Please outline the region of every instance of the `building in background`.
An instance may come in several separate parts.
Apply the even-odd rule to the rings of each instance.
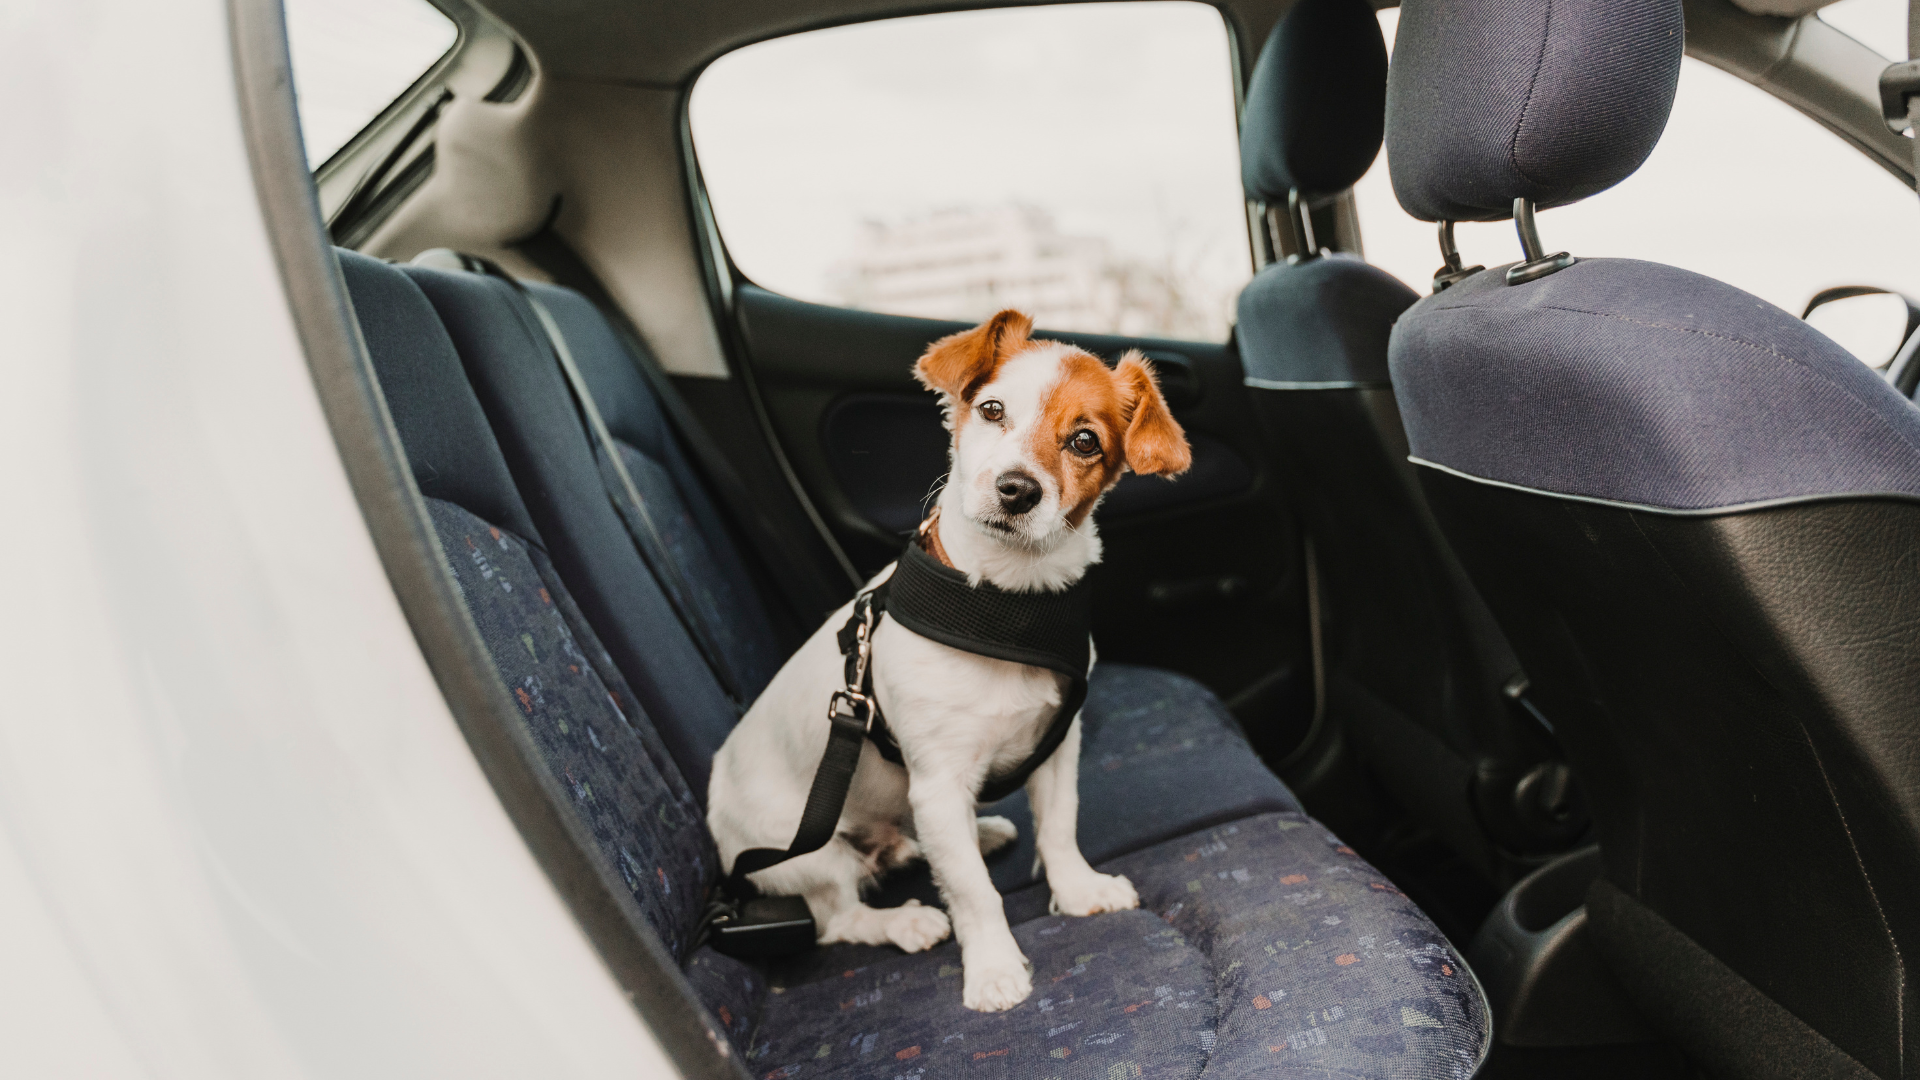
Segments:
[[[1160,264],[1117,253],[1105,239],[1061,234],[1048,211],[1026,203],[982,207],[960,206],[936,209],[891,222],[867,221],[849,257],[828,270],[828,286],[842,304],[878,312],[977,322],[1008,306],[1028,312],[1042,328],[1209,340],[1225,338],[1233,295],[1180,268],[1183,261],[1176,236],[1169,237],[1168,252]]]

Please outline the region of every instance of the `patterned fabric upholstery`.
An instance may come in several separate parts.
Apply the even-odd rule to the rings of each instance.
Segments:
[[[1454,948],[1399,890],[1319,825],[1299,812],[1257,816],[1147,849],[1100,866],[1129,876],[1141,893],[1142,910],[1076,919],[1045,915],[1020,920],[1014,933],[1035,967],[1035,994],[1009,1012],[983,1016],[960,1006],[960,953],[952,941],[924,954],[849,948],[821,950],[808,964],[777,975],[744,1052],[755,1075],[772,1078],[988,1075],[998,1077],[1336,1077],[1451,1078],[1472,1076],[1486,1053],[1491,1037],[1485,998]],[[1044,912],[1045,888],[1009,897],[1009,914]]]
[[[661,939],[676,956],[685,957],[719,862],[702,811],[630,691],[553,574],[540,572],[543,555],[519,538],[446,501],[428,500],[428,508],[449,566],[503,680],[522,709],[529,731],[554,775],[573,793],[576,809]]]
[[[693,948],[700,914],[719,870],[699,801],[658,733],[690,705],[670,666],[634,665],[631,686],[547,560],[554,536],[528,513],[496,435],[504,414],[484,413],[469,381],[476,372],[505,381],[511,367],[460,369],[454,340],[434,324],[434,294],[443,320],[471,313],[455,279],[400,273],[367,259],[343,255],[356,306],[401,438],[411,454],[446,561],[537,752],[596,840],[603,873],[622,882],[718,1023],[758,1075],[921,1076],[985,1071],[993,1076],[1080,1077],[1315,1075],[1434,1077],[1469,1074],[1487,1037],[1484,1005],[1451,949],[1407,900],[1300,813],[1289,792],[1255,760],[1218,700],[1187,679],[1148,669],[1105,664],[1091,684],[1083,756],[1086,848],[1139,886],[1145,909],[1078,920],[1049,916],[1044,884],[1008,894],[1009,917],[1043,980],[1032,999],[1006,1014],[983,1016],[961,1008],[956,947],[909,956],[892,949],[816,949],[774,970]],[[663,646],[685,632],[657,605],[644,611],[645,640]],[[468,325],[460,349],[508,339]],[[678,482],[669,464],[646,475],[655,492]],[[529,422],[513,433],[531,454],[540,425]],[[687,546],[708,532],[664,522]],[[747,587],[716,554],[712,572]],[[661,459],[636,451],[646,472]],[[498,392],[501,409],[521,400]]]
[[[750,1039],[760,1015],[768,984],[765,974],[758,969],[740,960],[720,954],[708,947],[702,947],[689,958],[684,973],[700,999],[718,1022],[719,1028],[727,1034],[736,1052],[744,1056],[751,1048]]]

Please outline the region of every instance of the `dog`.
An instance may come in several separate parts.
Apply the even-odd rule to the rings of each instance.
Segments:
[[[978,795],[988,774],[1012,769],[1028,757],[1060,708],[1069,680],[1051,670],[982,656],[937,643],[883,617],[872,636],[873,686],[906,765],[892,765],[865,741],[835,837],[824,847],[749,876],[761,893],[804,897],[822,943],[893,944],[908,952],[924,951],[953,933],[962,947],[964,1007],[990,1013],[1012,1008],[1031,994],[1030,967],[1013,936],[982,857],[1015,839],[1015,826],[1003,817],[976,817]],[[1174,476],[1188,469],[1192,453],[1144,358],[1131,350],[1111,369],[1094,355],[1065,343],[1030,338],[1031,318],[1008,309],[975,328],[936,341],[915,364],[917,380],[938,395],[951,438],[949,478],[919,539],[928,552],[967,575],[1011,591],[1064,590],[1102,557],[1092,511],[1125,472]],[[835,631],[848,620],[851,604],[837,612],[786,662],[725,743],[713,764],[708,819],[726,869],[744,849],[788,846],[828,739],[827,702],[846,683]],[[1125,877],[1095,872],[1077,846],[1079,722],[1076,715],[1063,743],[1027,780],[1037,846],[1056,913],[1079,916],[1138,907],[1137,891]],[[928,861],[947,912],[917,904],[876,910],[861,900],[880,875],[922,856]]]

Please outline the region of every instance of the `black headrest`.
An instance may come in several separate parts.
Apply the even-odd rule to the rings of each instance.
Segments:
[[[1366,0],[1301,0],[1290,9],[1270,35],[1255,66],[1247,93],[1241,132],[1242,179],[1249,197],[1283,204],[1291,188],[1305,196],[1330,196],[1353,186],[1368,170],[1382,145],[1388,56],[1374,9]]]
[[[1402,5],[1387,95],[1387,144],[1393,188],[1406,212],[1422,220],[1500,220],[1510,216],[1515,198],[1529,198],[1540,208],[1569,204],[1613,186],[1639,168],[1659,140],[1674,100],[1684,47],[1682,0],[1407,0]]]

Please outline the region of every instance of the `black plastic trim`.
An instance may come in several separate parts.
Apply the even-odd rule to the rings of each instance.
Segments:
[[[516,40],[508,69],[497,84],[481,100],[490,103],[510,103],[518,100],[531,83],[534,71],[529,57],[523,46]]]
[[[435,166],[436,150],[434,144],[429,143],[389,181],[364,202],[346,207],[333,226],[338,232],[338,243],[344,247],[356,249],[384,224],[386,220],[432,176]]]
[[[613,878],[563,793],[539,761],[443,560],[386,407],[322,222],[297,123],[283,13],[279,0],[227,0],[237,97],[259,207],[315,387],[354,493],[397,598],[456,721],[505,810],[621,988],[683,1076],[704,1080],[747,1080],[746,1070],[693,995],[679,967],[651,931],[631,897],[610,887]]]

